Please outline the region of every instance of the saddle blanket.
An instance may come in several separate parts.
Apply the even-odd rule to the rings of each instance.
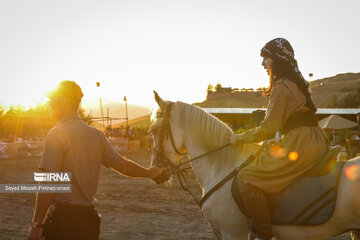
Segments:
[[[322,224],[329,220],[335,209],[337,194],[338,184],[344,164],[340,162],[334,169],[334,170],[324,175],[316,177],[301,177],[298,179],[283,191],[277,194],[266,194],[272,217],[272,224],[279,225],[294,225],[313,226]],[[237,182],[235,176],[232,186],[232,194],[236,203],[240,206],[240,191],[239,193]]]

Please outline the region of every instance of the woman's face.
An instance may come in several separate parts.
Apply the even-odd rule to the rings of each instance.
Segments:
[[[270,57],[264,56],[263,57],[262,66],[263,66],[266,71],[267,71],[268,75],[270,75],[270,71],[272,67],[273,61]]]

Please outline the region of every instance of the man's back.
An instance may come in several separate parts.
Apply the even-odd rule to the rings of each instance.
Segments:
[[[102,163],[106,166],[111,166],[111,162],[106,162],[106,160],[113,160],[120,157],[113,149],[100,131],[92,127],[81,121],[78,115],[71,115],[58,122],[49,132],[45,144],[44,152],[39,167],[43,170],[52,172],[61,171],[72,173],[72,193],[55,194],[54,201],[58,202],[82,205],[93,205],[95,200],[93,197],[97,190],[98,181],[100,173],[100,168]],[[109,157],[110,154],[114,157]]]
[[[64,194],[56,193],[37,193],[34,215],[28,235],[28,239],[40,239],[44,237],[48,240],[79,239],[98,240],[100,232],[100,218],[94,205],[94,196],[97,189],[101,164],[112,169],[121,174],[131,177],[151,178],[158,183],[166,169],[157,167],[145,168],[132,161],[121,156],[112,146],[100,131],[84,123],[77,114],[83,93],[80,87],[73,81],[61,81],[56,88],[48,94],[49,101],[52,117],[59,122],[49,132],[45,141],[45,146],[39,168],[45,171],[52,172],[66,171],[72,173],[72,192]],[[166,179],[170,178],[170,173],[166,173]]]

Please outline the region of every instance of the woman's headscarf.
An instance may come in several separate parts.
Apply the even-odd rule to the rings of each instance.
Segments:
[[[305,80],[298,67],[297,61],[294,57],[294,51],[290,43],[286,39],[282,38],[277,38],[268,42],[261,50],[261,56],[266,56],[277,60],[280,64],[284,64],[293,71],[291,75],[295,77],[288,79],[295,82],[301,91],[302,91],[306,98],[306,105],[311,111],[316,112],[316,108],[312,100],[309,90],[309,83]]]

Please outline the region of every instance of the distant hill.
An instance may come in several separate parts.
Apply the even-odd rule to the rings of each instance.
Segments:
[[[109,116],[115,118],[124,118],[126,117],[126,113],[125,106],[124,102],[109,101],[103,102],[103,113],[105,118],[107,114],[107,109],[109,109]],[[129,120],[132,119],[140,117],[151,113],[151,108],[136,105],[128,104],[128,114]],[[91,106],[84,106],[84,109],[85,107],[87,113],[91,112],[94,118],[95,117],[101,117],[101,113],[100,108],[98,104],[94,104]],[[116,124],[126,120],[115,120],[112,124]]]
[[[337,99],[341,99],[345,95],[350,92],[354,91],[360,83],[360,73],[347,73],[343,74],[339,74],[335,76],[321,79],[313,81],[311,83],[312,96],[317,107],[326,107],[327,104],[335,94]]]
[[[108,101],[104,102],[103,103],[103,111],[104,117],[108,116],[107,115],[107,109],[109,109],[109,116],[113,118],[124,118],[126,117],[126,113],[125,106],[124,102]],[[129,120],[138,118],[151,113],[151,109],[146,107],[136,105],[128,104],[128,116]],[[91,113],[93,117],[101,117],[101,112],[99,104],[91,104],[93,105],[84,106],[84,109],[86,109],[86,113]],[[103,129],[103,124],[101,120],[97,120],[99,121],[94,121],[91,125],[99,129]],[[125,118],[124,120],[113,120],[112,122],[112,126],[120,124],[121,122],[125,122]],[[105,119],[104,123],[105,127],[107,124],[106,119]]]
[[[231,108],[249,108],[266,107],[268,103],[268,99],[262,96],[262,92],[254,92],[240,93],[239,92],[235,93],[220,94],[218,95],[220,96],[215,96],[219,94],[214,93],[212,93],[212,97],[205,100],[205,101],[199,103],[195,103],[193,104],[203,108],[220,108],[224,107]]]
[[[249,108],[266,107],[268,103],[268,99],[264,97],[263,97],[261,92],[254,92],[254,94],[244,94],[242,97],[241,95],[236,97],[237,98],[230,96],[224,96],[213,99],[208,99],[202,102],[198,103],[193,104],[203,108],[220,108],[224,107],[231,108]]]
[[[324,108],[334,95],[339,99],[348,93],[354,91],[360,82],[360,73],[344,73],[331,77],[315,80],[311,82],[311,90],[314,102],[317,107]],[[262,96],[261,92],[255,92],[251,93],[247,92],[245,93],[237,93],[235,98],[233,93],[232,96],[224,96],[224,94],[219,94],[219,97],[212,96],[212,98],[199,103],[195,103],[193,104],[201,107],[214,108],[220,107],[237,108],[250,108],[267,107],[268,99]]]
[[[136,118],[132,119],[128,121],[128,125],[130,128],[134,128],[138,127],[143,128],[149,128],[151,125],[150,114],[149,114]],[[126,122],[123,122],[113,125],[114,128],[124,127],[126,126]]]

